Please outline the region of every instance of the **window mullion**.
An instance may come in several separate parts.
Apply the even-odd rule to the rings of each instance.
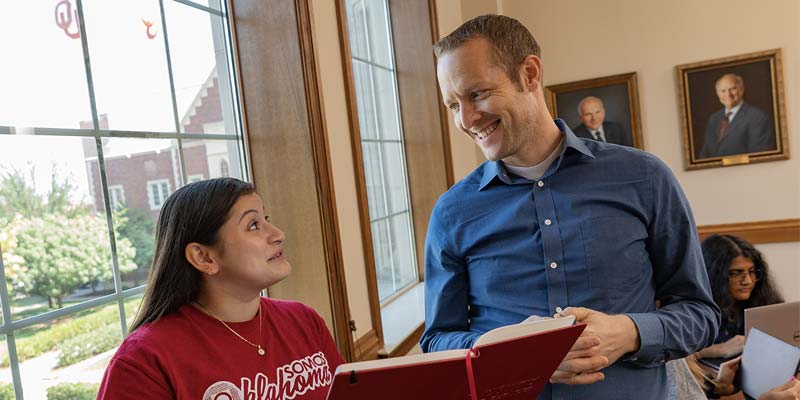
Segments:
[[[6,340],[7,344],[9,361],[15,393],[16,399],[23,399],[21,377],[15,341],[14,331],[9,331],[6,335]],[[7,331],[13,319],[10,308],[10,300],[6,284],[0,284],[0,300],[3,317],[3,326]],[[6,282],[5,268],[2,255],[4,250],[0,247],[0,282]]]

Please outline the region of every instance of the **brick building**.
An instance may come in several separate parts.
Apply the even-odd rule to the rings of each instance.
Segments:
[[[175,190],[183,185],[177,141],[164,139],[103,139],[104,162],[112,208],[135,208],[148,211],[155,217],[165,199]],[[189,182],[215,177],[230,176],[229,142],[220,140],[183,139],[182,144],[186,177]],[[181,121],[182,133],[224,133],[224,125],[216,73],[212,72],[200,90]],[[99,212],[103,210],[103,197],[97,153],[94,140],[85,140],[84,153],[95,210]],[[100,129],[108,129],[109,116],[102,114],[100,118]],[[157,147],[153,150],[136,151],[136,147]],[[157,144],[164,144],[159,149]]]

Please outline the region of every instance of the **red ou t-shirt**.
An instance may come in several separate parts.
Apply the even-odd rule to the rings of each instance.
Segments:
[[[178,311],[139,328],[126,338],[108,365],[97,399],[118,399],[277,400],[291,399],[308,400],[325,399],[336,368],[343,360],[324,322],[316,312],[302,303],[262,298],[262,312],[249,321],[227,325],[249,341],[257,343],[259,335],[259,317],[263,316],[262,323],[261,346],[267,351],[264,356],[259,355],[256,349],[237,337],[217,320],[189,305],[182,306]]]

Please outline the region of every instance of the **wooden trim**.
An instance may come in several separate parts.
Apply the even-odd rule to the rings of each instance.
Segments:
[[[445,106],[440,91],[436,89],[439,108],[441,131],[444,148],[445,164],[447,184],[448,188],[453,186],[455,182],[453,167],[453,161],[451,141],[450,140],[449,121],[451,114]],[[428,4],[432,38],[432,45],[437,42],[440,37],[436,4],[436,0],[428,0]],[[424,277],[424,271],[420,271],[420,278]],[[433,52],[432,46],[431,47],[431,52]],[[433,67],[436,68],[436,63]]]
[[[244,115],[248,129],[248,141],[253,181],[268,210],[274,211],[274,221],[287,233],[284,248],[295,269],[290,276],[269,288],[269,296],[299,300],[311,306],[322,316],[337,342],[339,350],[345,358],[352,358],[352,339],[349,327],[349,315],[340,249],[327,142],[314,47],[311,14],[306,1],[294,0],[264,2],[260,0],[232,0],[230,14],[235,24],[238,62],[240,73],[243,109],[250,111]]]
[[[228,22],[231,38],[230,42],[232,57],[235,62],[232,64],[235,71],[235,92],[239,99],[238,110],[241,123],[243,139],[243,150],[246,156],[247,162],[245,164],[246,171],[242,171],[250,181],[253,181],[253,169],[250,161],[251,157],[249,143],[250,145],[247,114],[246,111],[244,97],[244,91],[242,85],[242,73],[240,63],[238,40],[235,20],[232,11],[234,7],[233,0],[226,0],[227,8],[229,10]]]
[[[434,55],[431,49],[432,28],[420,29],[420,21],[431,22],[430,9],[430,0],[390,0],[389,2],[400,113],[403,126],[403,133],[412,215],[414,241],[419,279],[424,278],[424,243],[431,212],[440,194],[448,190],[448,164],[452,163],[445,158],[447,151],[444,138],[449,137],[441,132],[442,128],[441,108],[443,104],[438,90]]]
[[[310,7],[310,2],[303,0],[295,0],[295,7],[297,11],[297,20],[303,72],[305,83],[305,94],[315,169],[317,173],[317,188],[323,235],[329,286],[329,294],[332,307],[335,337],[341,353],[348,361],[353,359],[353,347],[350,325],[350,317],[341,247],[341,239],[336,209],[335,193],[330,158],[330,149],[324,115],[324,107],[319,83],[320,79],[316,51],[314,46],[313,17]]]
[[[431,0],[390,0],[391,27],[393,34],[397,72],[399,105],[403,131],[415,237],[414,241],[420,277],[422,277],[422,251],[428,218],[438,195],[453,183],[452,160],[448,135],[441,120],[443,106],[436,88],[435,69],[420,66],[420,57],[399,54],[408,52],[403,46],[426,52],[433,61],[433,55],[430,45],[435,32],[432,25],[430,33],[419,31],[418,21],[422,19],[412,17],[414,11],[419,14],[428,13],[432,6]],[[359,221],[362,237],[372,328],[383,346],[383,331],[370,220],[355,87],[348,35],[346,5],[344,0],[336,0],[339,34],[346,97],[358,203]],[[423,85],[436,93],[437,98],[430,92],[421,93],[409,84],[413,82]],[[423,106],[428,113],[421,117],[419,111],[410,111]],[[426,47],[423,51],[418,47],[420,41],[424,41]],[[434,122],[424,127],[420,120]],[[433,23],[432,17],[427,15],[426,19]],[[438,153],[438,146],[443,145],[442,151]]]
[[[354,174],[356,182],[359,222],[362,239],[364,260],[372,328],[382,347],[383,344],[383,335],[382,322],[372,238],[362,150],[360,138],[360,130],[355,87],[351,57],[345,0],[337,0],[336,5],[342,62],[342,66],[345,83],[345,93],[348,111],[348,119],[350,130],[350,141],[353,158]]]
[[[389,353],[389,357],[394,357],[403,356],[410,352],[412,348],[418,344],[421,338],[422,334],[424,330],[424,322],[399,344]]]
[[[728,234],[738,236],[753,244],[777,243],[788,242],[800,242],[800,218],[796,219],[792,219],[761,221],[699,226],[698,230],[701,240],[712,234]]]
[[[354,360],[358,361],[371,360],[377,359],[379,351],[383,345],[382,340],[377,335],[374,329],[371,329],[366,333],[362,337],[355,341],[354,351],[355,353]]]

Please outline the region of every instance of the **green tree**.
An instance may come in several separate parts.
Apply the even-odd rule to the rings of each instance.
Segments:
[[[30,217],[36,215],[41,215],[45,208],[43,199],[36,193],[34,188],[28,186],[24,174],[19,170],[13,169],[0,177],[0,222],[8,222],[17,214]],[[35,170],[31,168],[31,175]]]
[[[14,218],[10,232],[16,232],[15,238],[6,239],[9,249],[3,248],[4,254],[8,254],[9,263],[6,267],[10,272],[7,277],[12,287],[21,292],[48,298],[51,307],[63,307],[63,297],[86,283],[107,280],[112,278],[111,257],[106,220],[93,215],[82,215],[69,218],[62,215],[48,214],[40,217],[28,218]],[[135,251],[128,239],[120,238],[116,243],[120,272],[129,272],[137,267],[134,263]]]
[[[114,214],[114,221],[118,228],[120,237],[128,239],[132,244],[136,250],[136,255],[133,262],[141,269],[146,269],[150,267],[154,255],[155,239],[155,222],[149,213],[141,209],[127,208],[120,211]]]
[[[51,185],[46,195],[42,196],[36,193],[35,187],[27,182],[34,182],[35,166],[30,165],[27,174],[18,168],[11,168],[0,176],[0,223],[8,223],[18,214],[28,218],[36,217],[48,213],[53,213],[71,217],[90,213],[90,208],[87,204],[70,202],[70,197],[74,195],[77,188],[70,180],[62,176],[56,166],[52,165],[51,176]]]

